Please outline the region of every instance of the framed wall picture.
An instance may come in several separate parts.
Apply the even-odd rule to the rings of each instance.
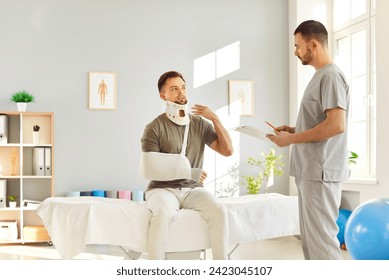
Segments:
[[[229,114],[233,116],[254,116],[254,97],[253,80],[228,80],[229,94]]]
[[[116,73],[112,72],[89,72],[89,109],[100,110],[116,110]]]

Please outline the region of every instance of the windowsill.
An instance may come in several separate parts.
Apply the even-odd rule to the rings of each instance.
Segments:
[[[347,181],[344,181],[343,184],[350,184],[367,185],[378,185],[378,180],[375,178],[351,178]]]

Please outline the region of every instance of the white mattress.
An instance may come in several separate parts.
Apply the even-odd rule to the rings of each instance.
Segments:
[[[52,197],[44,200],[37,210],[38,214],[42,219],[55,246],[62,258],[69,260],[85,250],[87,244],[106,244],[122,246],[138,252],[147,252],[147,241],[150,213],[145,202],[137,202],[121,199],[94,197]],[[236,244],[258,240],[299,234],[297,197],[272,193],[270,194],[250,195],[233,198],[227,198],[221,199],[228,210],[229,222],[229,235],[230,244]],[[185,209],[181,209],[171,227],[171,233],[168,245],[168,252],[177,252],[192,251],[210,248],[209,236],[207,226],[196,211]]]

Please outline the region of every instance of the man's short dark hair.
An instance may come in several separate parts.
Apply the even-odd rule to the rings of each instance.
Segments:
[[[316,39],[318,41],[324,46],[328,46],[328,33],[324,25],[321,23],[317,21],[313,20],[308,20],[303,22],[295,29],[294,35],[300,33],[303,38],[306,42],[312,39]]]
[[[159,92],[161,92],[163,87],[168,79],[178,77],[182,79],[185,83],[185,81],[182,75],[182,74],[176,71],[169,71],[163,74],[162,74],[158,81],[158,88]]]

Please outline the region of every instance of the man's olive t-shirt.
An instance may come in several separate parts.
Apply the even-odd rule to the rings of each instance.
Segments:
[[[185,126],[178,125],[173,122],[163,113],[146,126],[141,141],[143,152],[154,152],[176,154],[180,154],[181,152],[184,138]],[[190,115],[189,132],[186,153],[186,157],[188,158],[192,168],[202,168],[205,145],[209,145],[217,139],[217,136],[214,128],[210,122],[199,116]],[[164,188],[168,187],[175,188],[191,187],[202,186],[202,185],[193,180],[179,179],[181,180],[163,181],[151,181],[148,187],[150,189],[160,187]]]

